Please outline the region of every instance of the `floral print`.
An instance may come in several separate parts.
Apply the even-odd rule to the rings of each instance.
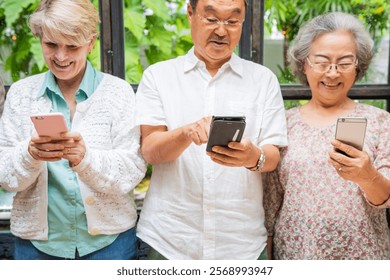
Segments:
[[[301,119],[298,106],[287,111],[289,146],[281,150],[281,161],[277,169],[273,172],[267,173],[264,177],[264,205],[266,213],[266,225],[269,235],[273,235],[273,254],[275,259],[390,259],[390,235],[386,217],[386,207],[390,207],[390,199],[382,205],[374,206],[367,201],[362,191],[357,184],[339,177],[333,166],[328,161],[328,152],[332,147],[330,142],[335,136],[336,124],[322,128],[311,127]],[[385,177],[390,178],[390,113],[368,105],[357,104],[356,108],[348,115],[352,117],[366,117],[368,121],[364,149],[370,156],[372,163]]]

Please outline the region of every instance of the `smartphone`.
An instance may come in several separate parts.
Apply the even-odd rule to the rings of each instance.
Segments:
[[[240,142],[242,138],[245,128],[246,123],[245,120],[245,116],[213,116],[211,124],[208,142],[206,147],[206,151],[210,152],[213,146],[222,146],[227,147],[229,142]]]
[[[337,118],[336,132],[335,139],[336,139],[344,143],[352,146],[359,150],[363,150],[364,141],[367,123],[367,119],[358,117],[347,117],[343,118]],[[335,150],[347,156],[349,156],[343,152],[339,150]]]
[[[63,138],[60,135],[60,134],[68,131],[67,125],[64,117],[62,113],[53,113],[33,115],[31,116],[30,117],[39,136],[49,136],[53,139],[59,139]]]

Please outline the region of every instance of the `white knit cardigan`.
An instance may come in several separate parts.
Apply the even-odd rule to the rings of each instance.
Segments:
[[[94,93],[89,99],[77,105],[71,130],[80,132],[86,145],[86,153],[84,158],[73,170],[77,175],[88,224],[88,230],[91,235],[120,233],[136,225],[137,214],[132,193],[133,188],[142,180],[146,171],[146,164],[140,153],[140,136],[139,127],[134,127],[135,95],[130,85],[125,81],[105,73],[103,79]],[[48,175],[46,162],[33,159],[28,152],[28,144],[34,131],[29,115],[49,112],[51,108],[51,101],[45,96],[38,97],[38,92],[41,88],[44,80],[44,74],[39,74],[21,80],[13,84],[8,92],[3,115],[0,121],[0,185],[5,189],[12,192],[16,192],[11,213],[11,230],[14,235],[27,239],[47,240],[48,234],[47,210],[48,204]]]

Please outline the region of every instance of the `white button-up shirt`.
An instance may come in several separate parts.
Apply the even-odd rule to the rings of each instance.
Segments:
[[[198,146],[192,143],[175,161],[154,165],[150,186],[144,202],[138,227],[138,236],[168,259],[256,259],[266,246],[267,233],[264,226],[263,191],[261,173],[250,171],[243,167],[227,167],[214,163],[205,152],[206,145]],[[257,145],[271,144],[282,146],[287,145],[287,140],[284,107],[279,85],[275,76],[270,70],[258,64],[244,60],[233,54],[230,60],[222,66],[214,77],[209,74],[204,63],[197,58],[192,48],[187,55],[152,65],[145,71],[136,95],[137,124],[158,126],[163,125],[172,130],[211,115],[246,116],[246,124],[244,137],[249,138]]]

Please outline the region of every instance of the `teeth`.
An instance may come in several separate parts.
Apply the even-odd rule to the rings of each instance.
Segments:
[[[325,86],[332,87],[338,86],[338,84],[330,84],[324,83]]]
[[[61,64],[57,62],[55,62],[56,64],[62,67],[65,67],[70,65],[70,63],[66,64]]]

